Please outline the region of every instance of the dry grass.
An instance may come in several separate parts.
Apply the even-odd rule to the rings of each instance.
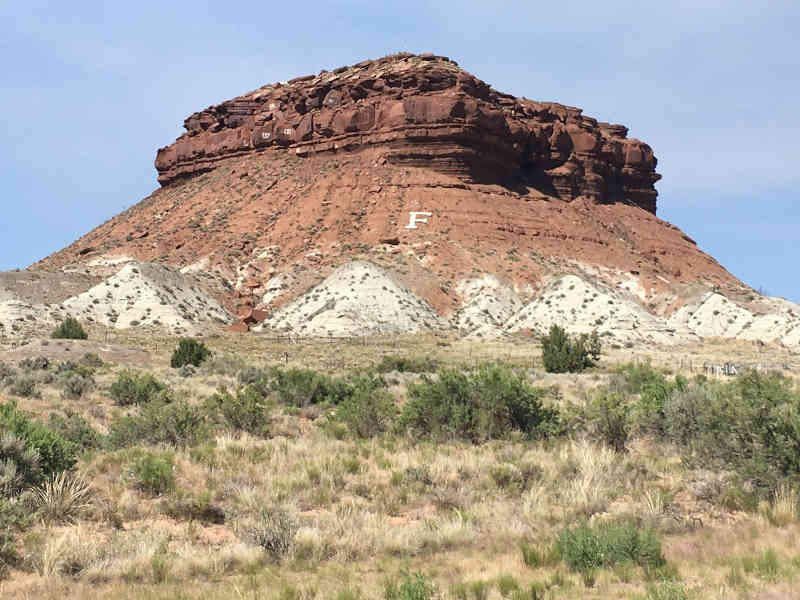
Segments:
[[[445,599],[461,584],[486,581],[489,599],[500,599],[499,577],[512,576],[524,587],[536,582],[547,588],[547,598],[646,598],[648,581],[641,569],[623,568],[595,572],[592,588],[558,562],[526,567],[519,546],[524,541],[546,550],[563,527],[581,521],[629,516],[658,526],[664,534],[667,559],[678,569],[686,589],[703,598],[782,597],[800,572],[796,489],[784,488],[757,514],[735,513],[696,495],[696,481],[709,475],[686,470],[671,448],[637,439],[623,455],[595,442],[579,439],[540,443],[511,440],[475,445],[463,443],[432,444],[391,437],[362,441],[333,439],[311,413],[278,412],[273,416],[270,439],[225,433],[198,448],[175,451],[176,491],[157,498],[138,491],[126,475],[131,453],[126,450],[91,454],[79,464],[79,473],[92,484],[91,501],[83,513],[57,508],[70,504],[50,490],[51,517],[27,532],[21,542],[22,568],[0,583],[1,598],[285,598],[335,598],[344,589],[366,598],[382,598],[384,581],[404,569],[429,573]],[[259,337],[222,335],[204,340],[218,353],[218,362],[185,379],[167,366],[175,339],[154,340],[114,333],[114,343],[141,343],[153,353],[152,372],[191,402],[200,402],[220,385],[234,386],[239,366],[281,364],[287,351],[290,364],[337,372],[376,363],[383,354],[429,355],[451,365],[498,357],[527,369],[537,385],[558,385],[564,401],[583,402],[593,388],[606,382],[613,364],[584,375],[548,375],[529,368],[540,357],[536,344],[513,342],[471,344],[432,337],[327,344],[270,342]],[[74,409],[104,432],[116,410],[105,392],[122,365],[110,365],[98,371],[96,390],[69,403],[46,387],[41,399],[27,400],[25,407],[45,418],[51,410]],[[280,564],[272,560],[248,536],[264,507],[282,506],[298,524]],[[392,375],[392,392],[401,400],[414,374]],[[774,550],[778,567],[774,569],[764,555]],[[214,521],[207,514],[222,515],[224,522]],[[197,506],[214,509],[205,514]]]

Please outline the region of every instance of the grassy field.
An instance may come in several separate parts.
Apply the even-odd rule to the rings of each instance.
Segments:
[[[791,598],[799,587],[800,391],[791,375],[746,373],[736,378],[704,377],[702,364],[734,361],[792,366],[797,357],[779,349],[727,344],[657,350],[607,349],[599,365],[581,374],[547,374],[541,368],[541,350],[534,341],[468,342],[436,337],[290,343],[257,336],[217,335],[203,340],[215,354],[197,369],[168,366],[177,339],[94,331],[86,342],[31,344],[3,357],[0,373],[0,426],[8,430],[0,446],[0,515],[5,529],[0,544],[0,598],[80,598],[452,599],[627,598],[666,600],[689,598]],[[147,351],[130,371],[125,348]],[[38,460],[25,453],[25,444],[39,447]]]

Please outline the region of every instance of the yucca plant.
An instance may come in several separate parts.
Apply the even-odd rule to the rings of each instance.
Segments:
[[[40,516],[46,522],[72,522],[90,506],[91,487],[80,477],[67,471],[63,471],[54,475],[34,490],[34,498]]]

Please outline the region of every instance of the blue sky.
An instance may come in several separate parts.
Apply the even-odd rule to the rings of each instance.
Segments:
[[[181,132],[183,119],[193,112],[265,84],[402,51],[445,54],[499,90],[538,100],[551,100],[581,107],[591,117],[627,125],[631,135],[651,144],[659,160],[659,215],[683,229],[730,271],[755,288],[800,302],[800,124],[800,4],[793,2],[676,1],[659,3],[625,2],[425,2],[379,3],[362,1],[317,3],[215,2],[0,2],[0,270],[23,267],[57,250],[147,195],[158,186],[153,163],[156,149],[172,142]]]

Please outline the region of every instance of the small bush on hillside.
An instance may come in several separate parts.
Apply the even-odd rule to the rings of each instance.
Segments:
[[[65,398],[76,399],[81,397],[93,388],[94,384],[93,379],[77,373],[72,373],[65,378],[62,383],[62,393]]]
[[[211,351],[201,342],[193,338],[183,338],[180,341],[171,358],[171,367],[177,368],[190,364],[198,368],[205,360],[211,356]]]
[[[590,335],[582,334],[573,340],[559,325],[552,325],[548,334],[542,340],[542,355],[544,367],[547,372],[561,373],[568,372],[580,372],[593,365],[599,358],[601,350],[600,341],[596,331]]]
[[[1,361],[0,362],[0,387],[5,387],[3,386],[10,385],[15,380],[17,371],[12,367]]]
[[[336,405],[352,393],[352,388],[345,379],[332,377],[308,369],[292,368],[285,370],[275,370],[272,388],[276,393],[279,400],[289,406],[303,408],[312,405],[324,403]]]
[[[428,373],[434,372],[439,368],[440,364],[437,360],[431,357],[408,357],[392,355],[384,355],[379,363],[374,368],[379,373],[396,372]]]
[[[18,566],[21,558],[17,552],[16,534],[29,526],[33,519],[31,486],[41,480],[42,474],[38,464],[38,454],[36,450],[26,446],[24,441],[8,432],[0,430],[0,581],[6,577],[10,568]]]
[[[507,437],[513,431],[521,432],[531,440],[549,436],[557,426],[558,416],[555,409],[546,407],[542,401],[549,391],[531,386],[524,378],[501,366],[484,366],[472,373],[451,369],[440,370],[436,379],[424,375],[421,383],[408,386],[408,401],[404,407],[400,422],[412,435],[437,439],[461,439],[477,442]]]
[[[92,380],[95,372],[95,368],[80,362],[67,360],[57,364],[55,367],[54,374],[58,377],[62,379],[74,374],[80,375]]]
[[[226,389],[219,390],[208,399],[206,406],[210,413],[215,416],[226,426],[238,431],[244,431],[260,437],[265,437],[269,434],[270,416],[272,405],[256,385],[251,384],[238,388],[233,395]]]
[[[361,438],[367,438],[375,436],[390,430],[394,425],[398,413],[393,396],[383,388],[383,382],[367,377],[353,381],[353,392],[341,402],[336,410],[335,419],[345,425],[352,435]]]
[[[768,496],[784,482],[800,482],[800,394],[793,391],[791,381],[779,374],[761,374],[751,370],[727,384],[714,383],[694,384],[681,391],[677,390],[669,398],[666,409],[669,439],[682,445],[684,457],[690,464],[734,470],[757,488],[763,496]]]
[[[97,369],[105,365],[105,363],[96,353],[88,352],[83,355],[80,361],[81,364],[93,369]]]
[[[36,378],[28,375],[17,376],[9,388],[9,392],[13,395],[24,398],[35,397],[39,396],[38,382]]]
[[[633,423],[638,432],[653,435],[661,439],[665,439],[671,436],[670,430],[674,429],[669,415],[671,400],[676,392],[686,392],[688,385],[688,380],[678,375],[673,382],[663,377],[659,380],[648,382],[640,388],[639,397],[635,410],[632,415]]]
[[[170,395],[167,386],[148,373],[140,373],[130,370],[123,370],[109,389],[109,394],[116,404],[123,406],[138,404],[143,404],[155,401],[169,401]]]
[[[630,363],[617,367],[612,386],[615,390],[625,394],[641,394],[645,389],[654,385],[658,386],[666,384],[666,378],[664,373],[652,367],[648,362],[643,363]]]
[[[677,445],[688,465],[732,471],[756,490],[756,495],[767,497],[784,483],[800,483],[800,394],[793,390],[791,381],[777,373],[765,374],[752,371],[744,373],[729,382],[720,382],[697,378],[691,382],[679,376],[671,381],[648,365],[629,365],[623,368],[608,386],[637,396],[619,404],[621,409],[628,410],[629,429],[635,433],[643,433]],[[587,427],[597,426],[589,420]]]
[[[39,454],[37,449],[27,444],[25,440],[8,431],[3,431],[0,435],[0,499],[6,499],[13,498],[25,489],[37,485],[44,477],[40,462]]]
[[[20,561],[20,557],[17,551],[14,536],[3,528],[0,532],[0,580],[4,579],[8,576],[10,568],[15,567]]]
[[[155,452],[145,451],[135,457],[129,466],[129,473],[137,488],[152,495],[162,495],[175,489],[174,458],[172,452]]]
[[[602,388],[594,393],[586,409],[585,428],[591,436],[603,442],[618,452],[624,452],[630,435],[631,423],[631,411],[630,404],[621,394],[611,392],[606,388]]]
[[[652,530],[641,527],[631,520],[624,520],[613,522],[602,522],[591,525],[585,523],[561,531],[556,540],[556,549],[570,570],[582,572],[608,567],[627,562],[637,565],[649,570],[663,567],[666,563],[658,535]]]
[[[31,419],[18,409],[15,403],[2,403],[0,407],[0,431],[8,432],[25,442],[25,447],[33,449],[38,453],[40,467],[43,475],[47,476],[70,468],[76,463],[76,447],[59,434],[41,423]]]
[[[298,528],[298,525],[286,509],[277,506],[263,508],[254,523],[244,529],[245,535],[250,541],[258,546],[274,560],[278,562],[291,551]]]
[[[107,442],[111,448],[117,449],[144,443],[151,444],[164,444],[178,447],[193,446],[209,438],[209,428],[204,411],[180,399],[172,403],[152,402],[142,406],[135,414],[116,417],[110,426]]]
[[[260,394],[265,397],[269,396],[276,387],[276,374],[281,370],[276,368],[268,368],[246,367],[239,372],[237,378],[240,384],[252,387]]]
[[[168,516],[177,520],[198,521],[211,524],[223,524],[226,519],[225,511],[219,506],[212,503],[212,494],[207,491],[196,494],[179,489],[161,502],[161,510]]]
[[[78,452],[83,452],[101,447],[102,438],[100,434],[79,414],[67,411],[65,416],[54,413],[49,414],[48,427],[52,430],[56,432],[69,442],[72,443]]]
[[[265,369],[249,366],[240,370],[237,376],[238,382],[243,385],[253,384],[257,384],[266,390],[269,386],[269,382],[271,378],[271,373],[269,369]]]
[[[415,573],[403,572],[399,577],[386,582],[384,589],[384,600],[431,600],[436,595],[436,587],[431,578],[423,573]]]
[[[50,360],[45,357],[41,356],[39,357],[22,359],[19,363],[20,368],[27,371],[46,370],[50,367]]]
[[[77,319],[73,317],[68,317],[51,333],[51,337],[55,339],[63,339],[84,340],[88,338],[88,335],[83,328]]]
[[[206,375],[216,375],[234,377],[242,370],[248,367],[247,361],[242,355],[229,353],[215,352],[202,363],[201,372]]]

